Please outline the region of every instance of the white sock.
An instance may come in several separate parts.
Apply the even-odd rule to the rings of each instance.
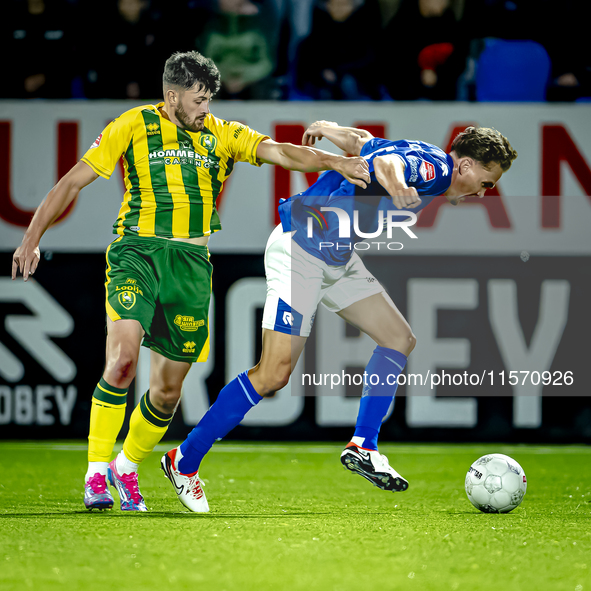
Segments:
[[[108,464],[107,462],[89,462],[87,472],[85,476],[85,482],[87,482],[94,474],[98,473],[106,477],[107,476]]]
[[[351,442],[360,447],[363,447],[363,444],[365,440],[365,437],[353,436],[351,440]]]
[[[122,475],[127,474],[138,471],[139,464],[133,462],[128,459],[122,450],[116,457],[116,468],[118,473]]]

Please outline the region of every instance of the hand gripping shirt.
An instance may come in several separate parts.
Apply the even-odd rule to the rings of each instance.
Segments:
[[[333,267],[346,264],[354,251],[354,245],[366,239],[355,232],[355,218],[361,235],[377,231],[381,220],[385,220],[389,211],[401,212],[401,216],[391,216],[394,221],[408,220],[403,211],[417,213],[431,203],[435,197],[446,192],[450,185],[453,168],[453,159],[438,147],[424,142],[408,140],[391,141],[375,137],[363,146],[360,154],[367,160],[370,171],[371,182],[365,190],[346,180],[341,174],[334,171],[324,172],[310,188],[279,204],[279,213],[284,231],[296,231],[292,239],[305,250]],[[375,157],[392,154],[400,158],[405,166],[405,181],[409,187],[415,187],[422,201],[416,208],[398,210],[393,204],[390,196],[376,179],[373,162]],[[338,208],[347,214],[349,220],[341,212],[321,211],[322,207]],[[348,220],[348,230],[344,227]]]
[[[164,103],[137,107],[126,112],[109,124],[82,158],[97,174],[108,179],[121,158],[124,166],[125,193],[113,233],[121,235],[133,235],[145,237],[188,238],[207,236],[222,229],[216,206],[216,201],[225,180],[231,174],[235,162],[246,162],[258,166],[256,156],[258,144],[267,137],[237,122],[229,122],[208,114],[204,121],[204,130],[197,132],[183,130],[170,121],[160,110]]]

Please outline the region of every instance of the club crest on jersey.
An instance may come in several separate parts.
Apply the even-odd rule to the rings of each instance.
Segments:
[[[96,139],[90,147],[91,149],[99,147],[102,137],[102,132]]]
[[[429,162],[423,161],[419,169],[419,173],[425,182],[432,181],[435,177],[435,170],[434,165]]]
[[[215,150],[217,143],[217,138],[210,134],[202,134],[199,140],[200,145],[205,148],[210,152],[212,152]]]
[[[118,298],[119,302],[125,309],[129,310],[135,305],[136,301],[136,293],[129,291],[124,291],[118,294]]]

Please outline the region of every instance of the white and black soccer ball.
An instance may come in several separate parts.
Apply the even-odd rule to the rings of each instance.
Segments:
[[[513,459],[507,455],[495,453],[482,456],[471,465],[466,475],[465,482],[465,488],[468,498],[473,505],[481,511],[487,513],[507,513],[517,507],[522,501],[527,489],[527,479],[521,466]]]

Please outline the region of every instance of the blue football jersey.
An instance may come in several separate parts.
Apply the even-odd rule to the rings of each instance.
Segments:
[[[294,196],[279,205],[279,213],[284,231],[296,231],[293,238],[303,249],[332,266],[338,266],[346,264],[354,251],[354,245],[366,239],[363,234],[376,232],[389,211],[400,211],[402,215],[391,218],[400,221],[408,219],[404,211],[417,213],[425,207],[437,196],[444,193],[450,186],[453,167],[453,159],[437,146],[423,142],[408,140],[392,141],[375,137],[363,146],[361,154],[368,162],[371,181],[365,190],[347,181],[339,172],[329,171],[322,174],[314,184],[305,191]],[[405,165],[405,181],[409,187],[415,187],[422,200],[421,204],[413,209],[397,210],[392,202],[391,197],[376,179],[373,163],[375,157],[392,154],[400,158]],[[348,233],[344,227],[348,219],[341,212],[321,211],[322,207],[338,208],[347,214],[349,223]]]

